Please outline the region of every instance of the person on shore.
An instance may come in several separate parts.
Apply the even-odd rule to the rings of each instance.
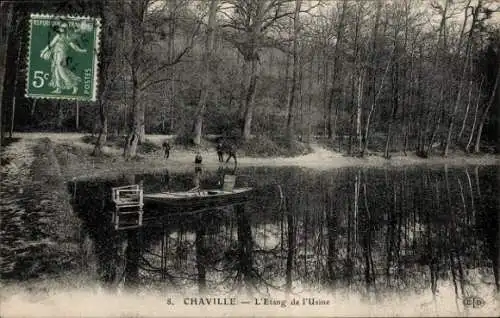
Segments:
[[[217,143],[216,148],[216,150],[218,157],[219,162],[223,162],[223,144],[221,140],[220,139]]]
[[[162,147],[164,150],[164,158],[167,159],[169,158],[170,150],[171,148],[169,143],[168,140],[165,140],[162,145]]]
[[[225,162],[227,163],[232,158],[234,159],[235,165],[237,165],[237,161],[236,154],[237,149],[236,145],[232,142],[225,140],[220,140],[217,142],[216,149],[217,153],[219,162],[224,162],[224,158],[223,157],[226,152],[228,156]]]

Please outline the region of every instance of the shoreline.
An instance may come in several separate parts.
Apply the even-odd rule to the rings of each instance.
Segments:
[[[111,177],[118,174],[129,173],[152,173],[158,171],[184,172],[193,169],[195,151],[174,145],[169,159],[163,159],[163,154],[161,150],[146,154],[141,154],[137,159],[126,161],[121,155],[121,150],[117,148],[104,147],[103,152],[105,156],[95,157],[90,156],[93,145],[82,142],[81,138],[85,134],[41,133],[19,133],[15,135],[26,140],[36,140],[45,137],[49,138],[58,149],[58,158],[61,163],[61,169],[65,179],[77,180]],[[372,154],[362,158],[350,157],[338,152],[333,151],[316,144],[312,144],[313,152],[305,155],[290,157],[258,157],[242,156],[238,158],[237,168],[266,167],[274,168],[283,167],[295,167],[322,171],[353,167],[368,168],[397,168],[417,166],[429,167],[436,166],[445,166],[456,167],[473,165],[482,166],[491,166],[500,165],[500,156],[491,154],[468,154],[456,152],[450,154],[447,159],[436,155],[429,158],[421,158],[412,153],[406,155],[394,153],[390,159],[386,159],[377,154]],[[220,166],[231,169],[235,167],[234,162],[224,163],[218,162],[217,155],[214,148],[200,151],[203,158],[202,168],[208,170],[217,170]],[[158,144],[167,136],[161,135],[147,135],[146,139]]]

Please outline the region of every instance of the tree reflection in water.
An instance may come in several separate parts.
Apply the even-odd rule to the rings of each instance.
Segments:
[[[429,292],[437,298],[440,289],[450,285],[458,300],[475,293],[478,288],[498,288],[499,211],[497,173],[495,168],[408,168],[396,170],[354,169],[336,170],[328,173],[290,168],[254,168],[243,172],[253,177],[258,190],[257,199],[245,205],[191,215],[166,216],[153,227],[144,229],[140,241],[128,236],[129,243],[142,245],[120,256],[129,260],[138,257],[137,266],[125,266],[126,279],[150,286],[219,295],[244,292],[251,294],[281,291],[288,293],[312,292],[344,289],[369,297],[382,297],[388,292]],[[109,281],[121,271],[115,256],[124,237],[110,232],[96,222],[92,214],[81,213],[98,252],[100,266],[110,273],[102,278]],[[93,188],[87,184],[79,184],[80,196],[103,190],[108,184]],[[81,211],[96,211],[96,202],[80,201],[76,203]],[[282,186],[286,204],[279,206],[280,195],[268,186],[277,182]],[[218,184],[218,174],[207,172],[206,184]],[[159,176],[145,176],[145,186],[153,187]],[[170,181],[185,182],[183,176],[173,175]]]

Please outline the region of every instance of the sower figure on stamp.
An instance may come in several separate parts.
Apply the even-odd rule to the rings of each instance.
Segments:
[[[74,41],[77,35],[76,31],[68,31],[68,24],[64,22],[59,25],[56,30],[57,33],[49,44],[41,51],[40,55],[42,59],[49,60],[51,61],[51,67],[52,77],[48,85],[56,89],[52,93],[60,94],[64,89],[72,89],[72,93],[76,94],[78,90],[78,86],[82,80],[82,79],[70,70],[67,64],[67,50],[70,48],[80,53],[85,53],[88,51],[79,47]]]
[[[169,158],[170,150],[171,148],[169,143],[168,140],[165,140],[162,145],[162,147],[164,150],[164,158],[167,159]]]

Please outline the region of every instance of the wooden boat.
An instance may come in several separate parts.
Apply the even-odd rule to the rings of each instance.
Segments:
[[[163,208],[176,209],[184,209],[192,210],[231,205],[242,203],[248,201],[253,188],[245,187],[247,188],[235,188],[231,191],[217,190],[199,190],[179,192],[166,192],[146,194],[143,195],[144,204],[147,206],[155,206]]]

